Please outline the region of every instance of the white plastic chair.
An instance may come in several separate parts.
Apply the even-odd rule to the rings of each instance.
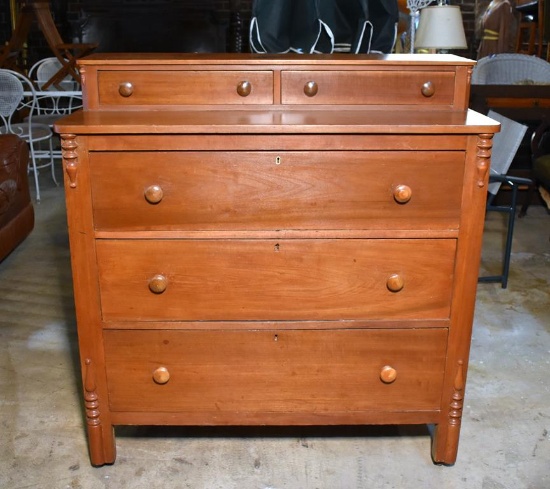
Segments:
[[[52,178],[57,185],[55,174],[52,139],[54,134],[47,124],[37,123],[32,119],[37,105],[37,98],[35,89],[31,81],[22,75],[12,70],[0,69],[0,116],[2,124],[0,128],[0,133],[13,133],[27,142],[29,146],[31,159],[29,169],[34,175],[36,191],[36,200],[40,202],[40,193],[38,175],[39,169],[50,167]],[[22,122],[17,122],[17,115],[24,116],[28,112],[26,119]],[[37,160],[46,160],[45,164],[37,164]],[[47,149],[42,146],[45,141]]]

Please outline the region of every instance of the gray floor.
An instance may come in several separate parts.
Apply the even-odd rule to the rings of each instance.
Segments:
[[[117,430],[117,463],[94,469],[89,463],[82,416],[67,234],[65,224],[63,192],[43,177],[43,200],[36,208],[37,224],[31,236],[0,265],[0,489],[42,488],[110,488],[335,489],[436,489],[550,489],[550,241],[550,215],[541,206],[530,209],[528,216],[517,222],[509,289],[503,290],[499,284],[481,284],[479,290],[458,462],[452,467],[434,466],[430,460],[430,436],[426,427],[406,427],[306,429],[260,429],[126,428]],[[483,268],[497,267],[502,240],[502,216],[493,213],[486,222]]]

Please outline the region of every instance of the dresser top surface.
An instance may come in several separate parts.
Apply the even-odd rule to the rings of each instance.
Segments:
[[[57,122],[55,127],[58,132],[68,132],[94,134],[120,133],[147,134],[189,134],[196,133],[219,134],[231,133],[258,134],[274,133],[281,134],[342,134],[346,133],[395,134],[476,134],[484,132],[491,133],[499,131],[499,123],[485,116],[470,110],[465,112],[451,111],[390,111],[369,109],[363,110],[250,110],[241,109],[237,110],[184,110],[162,111],[149,110],[145,111],[78,111]]]
[[[94,54],[81,59],[77,62],[82,66],[122,66],[126,65],[157,66],[161,65],[180,66],[199,64],[204,65],[238,65],[245,64],[249,66],[278,65],[309,65],[313,66],[324,65],[342,65],[355,66],[359,65],[374,66],[386,66],[394,64],[405,66],[415,65],[420,66],[471,66],[475,65],[475,61],[454,55],[430,54],[391,54],[387,55],[379,54],[358,55],[342,54],[321,54],[309,55],[289,53],[279,55],[273,54],[268,55],[240,53],[183,53],[179,54],[165,53],[111,53],[107,54]]]

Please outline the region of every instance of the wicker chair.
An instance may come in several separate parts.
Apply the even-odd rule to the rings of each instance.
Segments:
[[[479,60],[473,70],[471,83],[475,85],[483,85],[487,84],[498,85],[521,84],[550,84],[550,63],[539,57],[522,54],[516,54],[504,53],[485,57]]]

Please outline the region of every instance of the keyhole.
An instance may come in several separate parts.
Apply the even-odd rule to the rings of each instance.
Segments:
[[[278,243],[274,245],[274,250],[275,252],[279,252],[280,245]]]
[[[274,339],[275,342],[279,341],[278,340],[278,336],[279,335],[275,334],[273,339]]]
[[[281,163],[281,158],[280,156],[276,156],[275,160],[275,164],[278,165],[282,164]]]

